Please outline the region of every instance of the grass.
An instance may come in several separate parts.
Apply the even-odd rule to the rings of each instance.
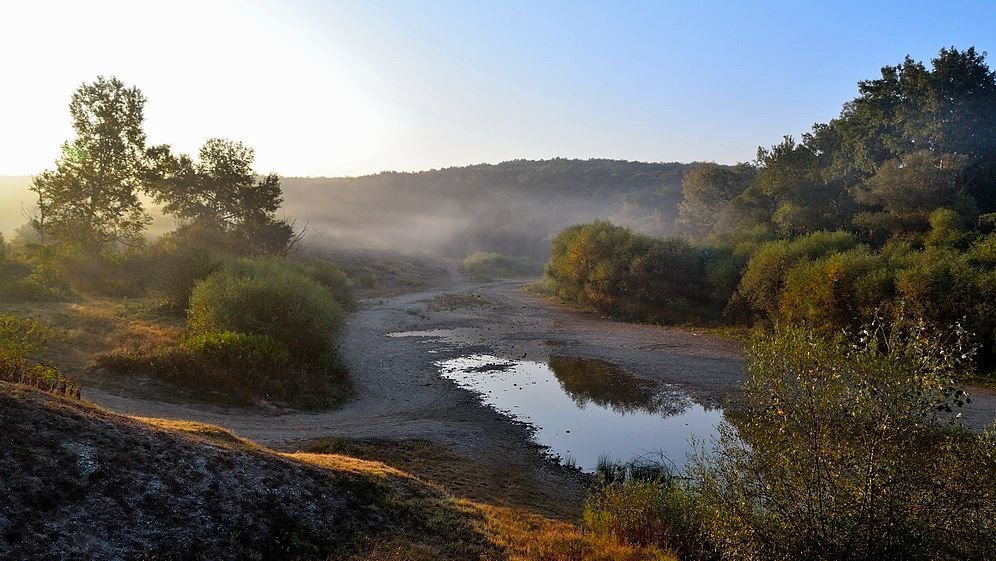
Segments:
[[[150,350],[178,342],[184,328],[182,319],[158,313],[155,301],[151,299],[117,298],[88,298],[73,302],[55,302],[0,304],[0,313],[11,313],[40,322],[50,327],[54,335],[38,358],[59,367],[67,373],[92,385],[98,381],[90,372],[95,356],[115,352],[134,352]]]
[[[439,485],[401,467],[343,454],[307,452],[279,453],[259,446],[219,427],[186,421],[123,417],[77,401],[58,398],[21,386],[0,383],[0,433],[11,435],[13,446],[0,448],[0,469],[12,475],[5,483],[9,492],[0,506],[0,518],[16,522],[0,541],[0,557],[17,556],[24,551],[57,557],[66,554],[100,557],[112,550],[116,556],[131,557],[136,548],[151,558],[197,554],[209,558],[233,556],[246,559],[349,560],[359,561],[402,560],[617,561],[674,560],[666,551],[625,545],[526,509],[458,498]],[[423,443],[401,445],[397,453],[440,451]]]
[[[510,459],[473,457],[458,453],[440,444],[424,440],[406,440],[319,438],[295,444],[294,448],[303,452],[342,455],[386,463],[442,488],[453,495],[479,502],[539,513],[550,518],[567,521],[581,519],[582,508],[580,497],[573,497],[562,491],[564,484],[552,486],[550,482],[538,480],[531,467]],[[577,477],[577,473],[570,473],[565,476]]]
[[[621,543],[606,535],[585,531],[576,525],[561,521],[551,520],[535,514],[515,509],[476,504],[470,506],[482,512],[485,518],[484,530],[491,540],[506,552],[510,561],[678,561],[672,553],[652,547],[638,547]]]

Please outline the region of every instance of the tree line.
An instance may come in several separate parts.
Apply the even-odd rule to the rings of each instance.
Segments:
[[[962,322],[980,343],[979,363],[988,368],[996,364],[996,236],[996,75],[986,64],[984,52],[943,48],[929,65],[907,58],[900,65],[883,67],[880,78],[859,82],[859,95],[844,105],[838,118],[816,125],[797,142],[792,136],[769,148],[759,148],[756,160],[728,167],[710,163],[695,165],[684,177],[677,225],[682,236],[669,239],[650,238],[605,222],[567,228],[555,241],[547,270],[548,283],[562,298],[605,313],[653,321],[684,322],[704,321],[771,324],[783,321],[805,324],[829,334],[857,327],[879,314],[912,313],[941,326]]]

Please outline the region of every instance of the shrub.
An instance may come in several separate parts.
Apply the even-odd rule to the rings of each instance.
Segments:
[[[186,337],[177,346],[149,352],[105,355],[98,358],[98,366],[120,373],[132,373],[152,375],[167,381],[205,390],[224,393],[225,399],[241,403],[250,403],[263,398],[309,409],[328,407],[344,399],[349,393],[349,384],[342,369],[326,366],[303,365],[295,362],[286,346],[267,336],[232,332],[211,332]]]
[[[694,246],[685,240],[676,238],[658,239],[636,234],[627,229],[603,221],[567,228],[554,240],[551,258],[546,267],[546,285],[560,298],[587,308],[622,317],[657,322],[678,322],[717,319],[728,296],[728,291],[739,276],[740,259],[728,251],[715,248]]]
[[[33,275],[33,268],[27,263],[12,259],[0,260],[0,301],[14,302],[37,301],[46,301],[58,299],[59,295],[54,291],[40,282],[37,277]]]
[[[789,270],[785,279],[785,288],[781,295],[779,308],[781,317],[789,321],[804,322],[827,333],[838,331],[841,327],[856,327],[871,320],[874,314],[895,299],[895,273],[888,265],[885,259],[862,246],[852,250],[836,254],[811,262],[804,262]]]
[[[744,410],[736,419],[737,431],[730,424],[722,428],[717,454],[700,459],[693,469],[703,498],[712,514],[710,533],[715,544],[730,558],[752,560],[989,559],[996,554],[996,439],[992,433],[978,436],[955,424],[948,413],[966,402],[964,394],[955,389],[954,380],[966,367],[965,333],[957,328],[943,334],[901,316],[890,329],[880,323],[862,332],[857,340],[828,339],[804,328],[777,325],[774,333],[755,340],[747,352],[748,378],[744,386]]]
[[[473,279],[483,280],[513,278],[534,276],[542,273],[543,267],[531,259],[524,257],[513,257],[493,252],[477,252],[466,257],[461,264],[461,269],[464,274]]]
[[[709,514],[693,488],[686,487],[681,480],[673,477],[664,470],[641,470],[641,466],[608,466],[600,465],[598,482],[590,491],[585,503],[584,516],[585,525],[596,534],[604,534],[629,545],[652,546],[676,552],[682,560],[704,560],[718,558],[708,535]]]
[[[337,302],[346,310],[355,310],[356,302],[353,293],[352,284],[346,274],[334,263],[321,259],[315,259],[310,262],[299,264],[299,269],[302,273],[330,291]]]
[[[48,329],[37,322],[11,315],[0,315],[0,381],[26,384],[56,394],[79,398],[79,388],[76,383],[53,367],[34,360],[34,355],[43,350],[49,334]]]
[[[189,305],[190,296],[196,283],[220,268],[221,261],[206,250],[181,244],[182,238],[168,236],[161,239],[149,249],[149,266],[155,274],[151,286],[162,294],[166,308],[176,311],[185,311]]]
[[[331,366],[335,364],[337,344],[344,324],[344,312],[329,290],[303,275],[294,266],[278,261],[259,261],[243,259],[228,262],[219,270],[197,284],[192,292],[188,314],[188,327],[194,335],[228,331],[267,336],[285,346],[296,363],[315,366]]]
[[[210,370],[216,369],[241,376],[246,385],[253,386],[266,377],[265,372],[278,372],[289,367],[292,363],[287,348],[280,343],[267,336],[248,334],[226,331],[199,334],[186,338],[181,342],[180,349],[203,368]]]
[[[851,249],[857,245],[857,240],[853,235],[843,232],[815,232],[789,241],[783,240],[763,244],[750,259],[745,270],[737,291],[738,298],[745,303],[754,315],[761,318],[773,319],[777,317],[786,275],[794,267],[800,263],[817,259]]]

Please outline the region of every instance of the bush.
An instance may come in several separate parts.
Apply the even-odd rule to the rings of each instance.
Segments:
[[[567,228],[554,240],[551,258],[546,267],[546,285],[560,298],[586,308],[626,318],[667,323],[718,319],[731,287],[739,277],[740,259],[730,252],[716,248],[694,246],[681,238],[655,239],[606,222],[595,223]]]
[[[329,407],[348,397],[349,387],[344,371],[338,368],[322,367],[298,364],[284,345],[267,336],[230,332],[212,332],[187,337],[177,346],[150,352],[105,355],[98,358],[98,366],[115,372],[152,375],[169,382],[224,394],[225,399],[240,403],[251,403],[260,399],[266,399],[308,409]]]
[[[315,259],[309,262],[298,264],[299,270],[306,276],[329,290],[337,302],[346,310],[353,311],[356,307],[356,302],[353,293],[352,284],[346,274],[334,263],[320,259]]]
[[[709,514],[693,488],[686,487],[681,480],[673,477],[664,470],[640,470],[641,466],[603,466],[599,470],[599,481],[590,492],[585,504],[584,521],[587,527],[595,533],[607,535],[624,543],[641,546],[654,546],[677,553],[682,560],[704,560],[718,558],[708,535]]]
[[[737,290],[737,296],[757,318],[775,319],[778,315],[781,297],[787,273],[798,264],[852,249],[857,245],[857,240],[853,235],[843,232],[817,232],[788,241],[782,240],[762,244],[749,260]]]
[[[79,385],[53,367],[34,360],[34,355],[43,350],[49,334],[48,329],[37,322],[11,315],[0,315],[0,381],[24,384],[55,394],[79,398]]]
[[[0,260],[0,301],[13,302],[30,302],[55,300],[60,297],[56,292],[41,283],[33,273],[33,268],[27,263],[12,259]]]
[[[160,292],[164,300],[165,307],[174,311],[184,311],[188,308],[191,293],[195,284],[217,270],[221,264],[221,260],[206,250],[182,244],[185,238],[169,235],[156,242],[149,250],[149,265],[154,275],[154,280],[150,283],[152,288]]]
[[[528,277],[537,275],[542,273],[543,267],[531,259],[524,257],[513,257],[493,252],[477,252],[466,257],[461,264],[461,271],[469,277],[476,280],[484,280]]]
[[[954,380],[966,367],[965,333],[957,328],[942,334],[901,316],[890,329],[879,323],[861,332],[858,340],[828,339],[800,327],[777,326],[774,333],[755,340],[747,353],[748,378],[744,386],[744,411],[737,416],[736,427],[723,426],[717,454],[700,459],[693,471],[712,516],[710,533],[715,544],[730,558],[753,560],[991,559],[996,550],[996,434],[976,435],[954,423],[949,412],[966,402],[964,394],[955,389]]]
[[[344,311],[329,290],[303,275],[293,265],[279,261],[261,261],[242,259],[227,263],[219,270],[197,284],[192,292],[188,314],[188,327],[194,335],[228,331],[266,336],[286,347],[297,364],[331,367],[336,363],[337,344],[344,324]]]
[[[826,333],[836,332],[843,327],[856,327],[871,320],[875,314],[895,299],[895,273],[884,258],[869,251],[864,246],[810,262],[803,262],[788,271],[779,306],[780,317],[793,322],[804,322]]]

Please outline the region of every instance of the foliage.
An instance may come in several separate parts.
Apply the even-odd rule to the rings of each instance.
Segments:
[[[337,302],[347,311],[356,310],[356,302],[353,293],[352,283],[345,273],[340,269],[338,265],[323,259],[316,258],[305,262],[294,263],[300,272],[320,285],[329,290]]]
[[[344,322],[344,311],[329,290],[302,274],[293,266],[284,261],[239,259],[225,263],[221,268],[196,285],[191,295],[188,313],[188,325],[192,333],[199,334],[227,331],[268,336],[285,346],[298,363],[312,365],[331,365],[335,363],[338,342]]]
[[[336,365],[316,365],[302,363],[293,356],[285,345],[268,336],[226,331],[194,334],[181,340],[180,344],[147,351],[119,352],[100,356],[97,362],[100,367],[116,372],[152,375],[169,382],[214,392],[221,392],[226,400],[241,403],[250,403],[260,399],[268,399],[308,409],[329,407],[345,399],[349,392],[349,384],[344,371]]]
[[[137,88],[127,86],[116,78],[98,77],[95,82],[81,85],[73,95],[69,106],[76,138],[63,146],[62,154],[54,170],[46,171],[35,177],[31,190],[38,195],[38,209],[32,223],[38,231],[61,242],[82,248],[89,253],[97,253],[117,243],[133,246],[142,244],[141,232],[151,220],[142,208],[139,196],[145,137],[143,128],[145,97]]]
[[[713,163],[696,164],[685,176],[682,182],[682,200],[678,207],[679,211],[678,224],[681,231],[694,237],[703,237],[711,233],[721,220],[723,212],[731,201],[745,191],[754,180],[755,168],[747,163],[733,167],[723,166]]]
[[[817,232],[790,240],[780,240],[762,244],[750,259],[737,289],[737,297],[757,318],[776,318],[780,305],[780,300],[787,272],[799,263],[819,258],[850,249],[858,244],[854,236],[845,232]]]
[[[950,421],[951,412],[969,400],[954,384],[972,354],[960,327],[939,334],[922,322],[901,317],[891,325],[879,322],[862,331],[854,342],[838,337],[830,339],[803,328],[779,325],[773,334],[756,339],[749,348],[744,410],[733,426],[724,426],[716,455],[701,457],[694,471],[704,501],[713,512],[709,532],[726,557],[734,559],[951,559],[988,558],[995,554],[996,528],[991,523],[996,512],[996,441],[991,434],[975,435]]]
[[[24,384],[56,394],[79,398],[79,387],[76,383],[52,366],[35,360],[35,356],[45,348],[45,344],[50,335],[49,329],[37,322],[12,315],[0,315],[0,381]]]
[[[199,153],[199,161],[195,162],[188,156],[171,154],[168,146],[157,146],[148,151],[152,162],[149,174],[149,191],[165,213],[175,216],[182,221],[215,228],[246,244],[244,254],[284,254],[297,239],[289,223],[276,219],[276,213],[283,200],[278,176],[272,174],[258,180],[252,168],[255,156],[254,150],[240,142],[214,138],[205,142]]]
[[[719,314],[739,273],[737,259],[730,253],[717,248],[697,247],[681,239],[654,239],[606,222],[597,222],[566,229],[554,240],[551,258],[546,268],[547,285],[563,300],[576,303],[586,308],[625,317],[654,321],[681,321],[699,317],[714,317]]]
[[[461,270],[471,278],[484,280],[525,277],[537,275],[542,272],[542,266],[536,262],[526,257],[513,257],[493,252],[479,252],[466,256],[461,265]]]
[[[662,469],[641,469],[641,465],[621,466],[602,466],[599,470],[597,483],[590,491],[585,505],[584,518],[585,525],[596,534],[608,535],[624,543],[641,546],[652,546],[676,552],[683,561],[718,559],[707,531],[710,513],[697,495],[697,491]]]

